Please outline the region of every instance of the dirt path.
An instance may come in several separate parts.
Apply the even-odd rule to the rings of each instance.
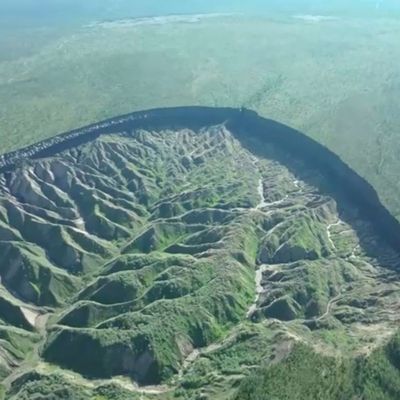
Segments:
[[[49,317],[51,313],[44,314],[43,311],[35,310],[25,307],[21,307],[21,311],[22,311],[29,322],[37,331],[41,336],[41,338],[34,346],[31,353],[27,357],[11,374],[4,379],[2,383],[6,386],[9,386],[15,380],[21,376],[28,371],[36,368],[40,363],[40,353],[41,349],[45,342],[47,338],[46,324]]]
[[[322,315],[317,318],[316,321],[319,321],[328,316],[331,312],[332,308],[343,296],[348,289],[348,287],[345,287],[341,289],[340,293],[333,298],[328,302],[326,312]]]
[[[341,293],[333,298],[328,302],[326,312],[322,315],[317,318],[316,321],[319,321],[323,319],[329,315],[334,304],[341,298]]]
[[[72,371],[59,368],[44,362],[38,362],[37,371],[45,375],[53,373],[56,371],[62,371],[63,376],[69,383],[82,386],[90,389],[94,389],[100,386],[113,384],[117,384],[122,388],[133,393],[158,395],[169,392],[176,388],[175,386],[161,385],[147,386],[143,387],[139,386],[128,378],[124,377],[115,377],[108,379],[92,379],[94,380],[87,379],[79,374]]]
[[[338,226],[344,223],[343,222],[341,219],[337,219],[339,220],[335,223],[327,225],[327,229],[326,230],[328,239],[330,243],[333,248],[333,249],[337,250],[336,246],[332,239],[332,235],[331,230],[333,227]]]
[[[261,285],[262,281],[263,274],[268,267],[267,265],[261,265],[256,271],[255,278],[256,290],[256,294],[254,302],[252,304],[246,314],[246,318],[251,318],[252,314],[253,315],[257,308],[257,304],[259,300],[260,296],[263,291],[263,286]]]
[[[184,373],[201,355],[210,353],[218,350],[233,340],[234,340],[237,335],[237,328],[234,328],[228,336],[221,341],[200,349],[195,349],[186,357],[178,374],[176,379],[172,381],[171,385],[139,386],[128,378],[122,377],[114,377],[110,379],[101,379],[89,380],[78,374],[71,371],[62,369],[65,379],[72,384],[79,385],[92,389],[103,385],[116,384],[125,389],[133,393],[144,395],[154,395],[163,394],[171,392],[177,388],[179,382],[182,378]],[[43,374],[49,374],[53,373],[59,369],[61,372],[61,368],[59,368],[41,361],[39,361],[36,367],[37,371]],[[23,371],[19,367],[18,371],[19,371],[18,375],[14,375],[14,379],[22,375]]]
[[[195,349],[186,357],[178,374],[178,381],[182,378],[184,373],[200,356],[208,354],[217,351],[235,339],[237,336],[238,331],[240,327],[240,323],[220,342],[210,344],[209,346],[198,349]]]
[[[254,208],[255,210],[259,210],[268,207],[275,206],[281,204],[289,198],[289,195],[287,195],[283,198],[279,200],[271,202],[266,202],[265,196],[264,193],[263,180],[261,177],[258,184],[257,191],[260,197],[260,202]]]

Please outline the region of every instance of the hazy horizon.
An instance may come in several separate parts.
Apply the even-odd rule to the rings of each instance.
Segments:
[[[8,24],[18,26],[35,24],[44,25],[65,24],[74,23],[78,24],[97,19],[150,16],[157,15],[189,13],[232,12],[266,14],[271,12],[324,14],[328,13],[357,15],[362,14],[381,16],[391,16],[393,12],[400,10],[400,4],[394,0],[354,0],[350,2],[342,0],[336,0],[330,3],[323,0],[289,0],[284,2],[276,0],[265,1],[259,0],[251,0],[245,3],[238,0],[221,0],[217,2],[208,0],[148,0],[145,4],[141,2],[132,2],[125,0],[90,0],[83,2],[76,0],[41,0],[39,4],[33,0],[3,0],[0,5],[0,19],[3,25]]]

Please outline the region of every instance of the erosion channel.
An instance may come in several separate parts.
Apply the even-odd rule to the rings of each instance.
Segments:
[[[297,342],[305,343],[319,353],[367,356],[390,338],[398,326],[400,283],[398,272],[400,225],[381,204],[373,188],[331,152],[299,132],[246,110],[186,107],[130,114],[77,130],[1,157],[0,164],[0,374],[9,398],[23,398],[41,382],[66,382],[96,396],[112,384],[133,395],[162,397],[192,391],[208,398],[231,398],[237,385],[262,364],[276,363],[285,358]]]

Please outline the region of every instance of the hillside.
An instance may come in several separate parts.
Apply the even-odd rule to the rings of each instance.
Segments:
[[[368,368],[361,375],[359,365],[382,363],[394,378],[398,375],[397,338],[399,296],[398,255],[399,224],[382,205],[373,189],[330,151],[296,131],[245,110],[192,108],[144,111],[87,127],[3,157],[0,178],[0,256],[1,274],[0,333],[0,371],[7,399],[152,399],[261,399],[257,387],[281,400],[298,389],[287,384],[285,373],[288,367],[296,377],[305,372],[297,366],[300,358],[329,369],[328,379],[336,381],[335,370],[346,385],[356,378],[358,394],[372,385],[377,392],[381,381],[371,377]],[[396,385],[380,399],[395,399],[399,392]],[[317,382],[319,393],[330,393],[330,385]],[[282,395],[270,389],[281,384],[287,387]]]

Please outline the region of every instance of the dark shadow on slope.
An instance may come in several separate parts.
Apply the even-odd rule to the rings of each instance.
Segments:
[[[228,123],[228,127],[245,148],[258,157],[262,157],[276,161],[288,168],[288,170],[300,179],[318,189],[321,194],[327,195],[334,199],[337,205],[337,209],[342,220],[349,224],[356,233],[360,242],[360,246],[366,255],[376,259],[380,265],[396,270],[400,263],[400,224],[381,203],[376,192],[369,183],[355,172],[336,155],[320,144],[298,131],[275,121],[262,118],[250,111],[245,110],[242,118]],[[388,262],[385,252],[388,248],[384,244],[393,249],[396,255],[395,261]],[[368,223],[372,229],[369,235],[363,226],[355,224],[355,220],[362,220]],[[375,239],[379,239],[376,244]]]
[[[52,156],[63,151],[94,140],[103,134],[118,133],[129,135],[136,129],[170,129],[189,128],[194,130],[207,126],[225,123],[231,132],[253,153],[261,157],[265,156],[279,162],[305,181],[317,187],[321,192],[331,196],[336,202],[342,218],[351,225],[358,235],[365,252],[377,259],[376,249],[371,247],[371,241],[364,239],[364,232],[347,217],[348,204],[357,210],[362,218],[370,222],[378,236],[399,254],[400,250],[400,223],[381,203],[377,194],[371,185],[354,171],[332,152],[317,142],[298,131],[277,122],[260,117],[257,113],[244,109],[201,107],[195,106],[148,110],[116,117],[57,136],[17,151],[0,156],[0,172],[6,172],[33,159]],[[309,169],[316,170],[324,176],[322,180],[311,179],[309,174],[302,176],[298,167],[299,162]],[[258,138],[259,146],[253,144],[250,138]],[[269,145],[273,145],[275,151],[271,151]],[[385,266],[386,260],[381,261]]]

